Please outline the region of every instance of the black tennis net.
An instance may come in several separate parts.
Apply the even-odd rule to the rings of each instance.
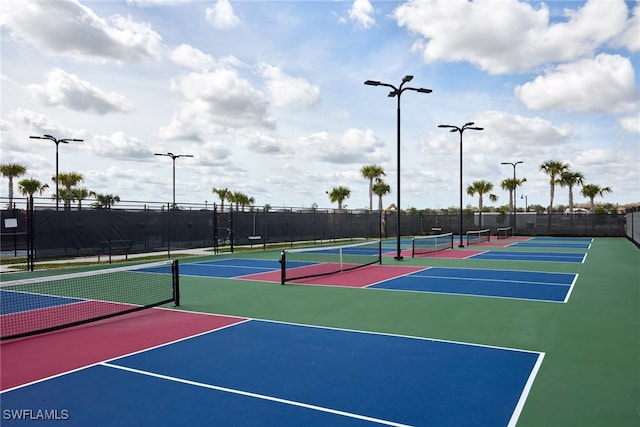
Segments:
[[[317,247],[285,250],[281,250],[281,283],[284,284],[289,281],[332,274],[352,270],[369,265],[382,263],[382,245],[380,240],[374,240],[360,243],[337,246],[321,246]]]
[[[453,232],[435,235],[419,236],[414,236],[412,239],[412,256],[427,254],[453,248]]]
[[[91,322],[172,302],[179,306],[179,272],[177,259],[166,261],[53,276],[3,282],[0,287],[0,339],[3,340],[27,336]]]
[[[467,240],[467,246],[475,244],[478,244],[490,241],[490,229],[484,229],[482,230],[471,230],[466,232]]]

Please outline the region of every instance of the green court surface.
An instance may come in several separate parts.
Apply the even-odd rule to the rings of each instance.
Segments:
[[[392,256],[383,256],[383,265],[426,266],[513,270],[578,274],[568,302],[563,303],[436,293],[395,291],[367,288],[289,284],[225,278],[180,276],[181,310],[362,331],[369,331],[540,352],[546,354],[517,420],[517,427],[640,427],[640,250],[625,238],[595,238],[589,249],[584,263],[505,261],[433,256],[396,261]],[[237,258],[279,260],[280,250],[255,251],[180,259],[180,267],[192,262]],[[500,248],[475,245],[469,248],[456,248],[452,251],[492,250],[525,251],[522,247]],[[575,252],[570,248],[530,249],[530,251]],[[37,272],[16,274],[15,278],[48,274]],[[215,351],[209,355],[215,361]]]
[[[223,279],[185,277],[181,280],[182,294],[181,309],[315,325],[440,339],[544,352],[546,356],[517,423],[518,427],[558,426],[563,427],[632,427],[640,424],[640,250],[625,238],[595,238],[584,264],[425,258],[396,261],[385,256],[384,264],[443,266],[578,273],[579,277],[567,304],[480,297],[321,286],[292,285]],[[277,259],[278,251],[258,251],[234,256]]]

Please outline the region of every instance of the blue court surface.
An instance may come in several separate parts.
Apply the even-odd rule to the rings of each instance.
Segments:
[[[544,357],[544,353],[410,337],[315,327],[256,320],[248,321],[131,355],[111,360],[6,391],[1,394],[3,409],[16,409],[53,410],[65,420],[39,420],[38,425],[93,426],[161,425],[166,426],[363,426],[367,425],[463,427],[479,425],[497,427],[515,426]],[[4,420],[3,425],[33,424],[32,420]]]
[[[467,259],[497,260],[504,261],[524,261],[528,262],[532,261],[551,262],[576,263],[584,263],[587,253],[554,252],[512,251],[514,252],[503,250],[490,250],[471,255]]]
[[[495,297],[531,300],[555,302],[567,302],[578,276],[572,273],[556,273],[525,271],[481,269],[432,267],[417,272],[375,284],[369,287],[379,289],[411,291]]]

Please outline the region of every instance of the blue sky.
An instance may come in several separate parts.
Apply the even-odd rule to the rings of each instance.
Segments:
[[[538,169],[545,160],[561,160],[585,176],[586,183],[608,186],[614,191],[596,201],[623,204],[640,202],[640,91],[637,71],[640,64],[640,3],[611,0],[527,2],[513,0],[377,1],[186,1],[166,0],[91,1],[48,1],[6,0],[0,13],[2,101],[0,162],[25,164],[29,176],[48,183],[55,172],[55,146],[52,142],[29,139],[30,135],[52,134],[58,138],[83,138],[84,142],[60,146],[60,172],[80,172],[85,179],[80,185],[96,192],[117,194],[122,200],[171,201],[172,161],[153,153],[193,154],[176,160],[176,202],[199,203],[218,201],[212,187],[240,191],[254,198],[257,205],[296,207],[332,207],[326,192],[337,186],[348,186],[352,196],[344,202],[350,208],[368,208],[368,182],[359,175],[363,165],[382,165],[392,192],[384,198],[385,207],[396,201],[396,98],[387,98],[388,89],[363,85],[368,78],[398,85],[406,74],[415,76],[409,86],[433,89],[431,95],[408,91],[402,95],[402,208],[443,208],[459,205],[459,137],[436,126],[473,121],[485,131],[464,133],[463,187],[481,179],[493,183],[498,205],[507,205],[510,199],[499,183],[513,175],[513,168],[499,163],[521,161],[516,174],[528,180],[518,191],[531,204],[549,204],[549,178]],[[568,204],[568,189],[556,188],[555,204]],[[464,204],[477,205],[477,198],[464,194]],[[0,196],[7,196],[7,179],[2,177]],[[576,190],[575,202],[587,202]]]

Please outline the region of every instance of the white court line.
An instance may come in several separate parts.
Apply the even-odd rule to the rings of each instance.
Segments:
[[[266,395],[218,386],[174,377],[136,369],[112,364],[106,362],[100,364],[103,366],[127,371],[138,374],[189,385],[229,393],[270,401],[274,402],[333,414],[390,426],[399,427],[409,427],[408,425],[366,416],[319,406]]]

